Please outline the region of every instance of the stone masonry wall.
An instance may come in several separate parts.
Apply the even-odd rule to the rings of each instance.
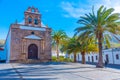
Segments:
[[[31,44],[36,44],[38,48],[38,59],[42,61],[51,60],[51,30],[50,28],[46,28],[46,31],[34,31],[34,34],[37,36],[41,37],[43,39],[39,40],[26,39],[23,37],[30,35],[31,35],[32,30],[23,30],[18,27],[21,25],[12,25],[11,28],[11,51],[10,60],[27,60],[28,58],[28,46]]]

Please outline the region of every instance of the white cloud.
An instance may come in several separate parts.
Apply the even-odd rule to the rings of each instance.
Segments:
[[[109,4],[105,4],[109,7],[112,7],[116,10],[114,11],[120,13],[120,0],[109,0]],[[107,0],[106,3],[108,2]]]
[[[120,0],[101,0],[100,2],[96,2],[98,1],[96,0],[92,3],[96,4],[94,5],[97,6],[98,9],[101,5],[103,5],[108,8],[114,8],[116,10],[114,12],[120,13]]]
[[[80,6],[76,6],[78,5],[73,3],[67,2],[62,2],[61,4],[61,8],[67,13],[63,15],[65,16],[63,17],[72,17],[76,18],[80,17],[80,15],[84,13],[85,12],[86,12],[88,11],[84,9],[79,7]]]
[[[89,3],[87,4],[80,2],[75,3],[73,2],[64,2],[64,1],[60,3],[62,4],[60,4],[62,9],[63,9],[65,13],[63,13],[63,16],[68,18],[69,17],[78,18],[82,15],[91,11],[91,7],[94,5],[96,11],[101,5],[103,5],[108,8],[112,8],[111,7],[115,9],[114,13],[115,12],[120,13],[120,0],[100,0],[102,1],[94,0],[88,0],[87,2]]]

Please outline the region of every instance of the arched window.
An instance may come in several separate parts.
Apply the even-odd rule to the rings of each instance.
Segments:
[[[35,9],[32,8],[31,11],[33,14],[35,11]]]
[[[29,24],[33,23],[32,22],[32,18],[30,16],[28,19]]]
[[[34,24],[37,25],[38,25],[38,19],[34,19]]]

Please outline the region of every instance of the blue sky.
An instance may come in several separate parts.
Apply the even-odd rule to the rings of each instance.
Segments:
[[[24,18],[24,12],[29,6],[33,6],[39,9],[39,10],[42,15],[42,21],[45,25],[46,24],[54,30],[58,30],[61,29],[65,31],[68,35],[69,36],[73,36],[74,32],[74,29],[79,26],[81,26],[76,23],[80,16],[91,11],[91,7],[94,5],[96,10],[97,9],[98,9],[100,5],[104,5],[108,8],[111,7],[115,8],[115,12],[120,12],[120,1],[118,0],[100,0],[102,1],[94,0],[0,0],[0,39],[6,39],[7,34],[11,23],[14,23],[16,19],[17,19],[19,23],[23,22]]]

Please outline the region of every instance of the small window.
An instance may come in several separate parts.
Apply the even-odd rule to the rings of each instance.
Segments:
[[[116,54],[116,58],[118,61],[119,57],[119,56],[120,55]]]
[[[36,19],[34,19],[34,24],[37,25],[38,25],[38,20]]]
[[[94,62],[94,58],[95,57],[91,56],[92,60],[92,62]]]
[[[90,57],[88,55],[88,62],[90,62]]]
[[[31,32],[31,34],[34,34],[34,32]]]
[[[98,56],[96,56],[96,60],[98,60]]]
[[[107,53],[106,56],[106,61],[109,62],[109,57]]]

